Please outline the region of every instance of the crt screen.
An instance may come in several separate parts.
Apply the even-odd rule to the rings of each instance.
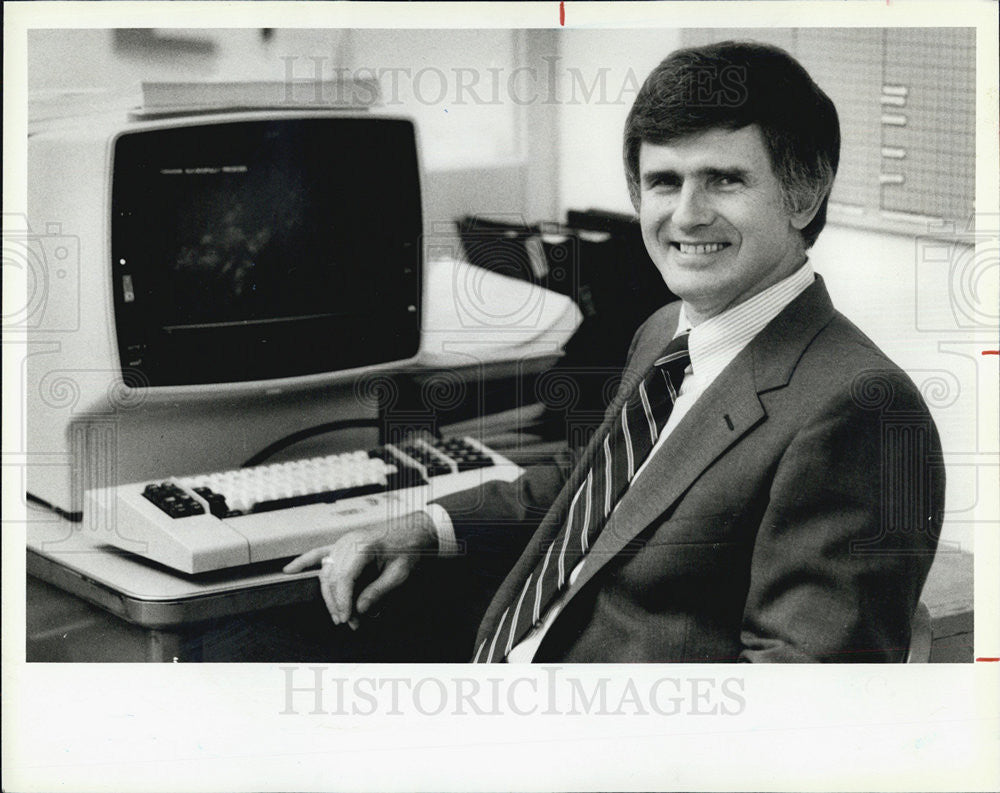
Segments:
[[[144,345],[143,365],[152,382],[171,369],[173,381],[185,377],[170,357],[192,348],[242,347],[222,351],[227,359],[246,357],[247,345],[274,360],[278,377],[405,358],[418,328],[412,325],[419,294],[419,239],[422,226],[415,144],[410,123],[383,119],[323,119],[319,118],[202,125],[121,136],[116,147],[115,185],[114,267],[128,277],[118,299],[120,342]],[[353,337],[353,351],[319,350],[320,357],[303,358],[294,348],[325,333]],[[231,371],[222,376],[231,379],[254,379],[276,375],[256,363],[247,372]]]

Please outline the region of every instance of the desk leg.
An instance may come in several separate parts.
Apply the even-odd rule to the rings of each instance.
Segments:
[[[156,630],[148,630],[147,653],[147,662],[196,662],[201,660],[200,643],[194,637],[179,633]]]

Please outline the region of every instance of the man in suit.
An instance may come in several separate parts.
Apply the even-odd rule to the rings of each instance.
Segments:
[[[577,460],[532,467],[519,479],[453,495],[404,520],[350,534],[289,564],[290,571],[323,561],[321,588],[334,622],[353,624],[387,593],[404,582],[426,551],[437,547],[485,570],[506,572],[482,621],[473,651],[478,661],[900,661],[906,656],[910,622],[932,559],[941,522],[944,480],[937,431],[913,382],[835,308],[805,254],[821,231],[839,156],[839,129],[835,107],[797,62],[781,50],[761,45],[729,42],[671,53],[646,80],[627,119],[624,150],[628,183],[647,248],[671,291],[682,299],[651,315],[634,337],[619,390],[592,440]],[[362,569],[374,561],[380,573],[371,584],[356,587]]]

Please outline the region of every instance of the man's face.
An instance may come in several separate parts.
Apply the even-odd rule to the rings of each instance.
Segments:
[[[749,298],[794,272],[806,257],[800,231],[812,219],[814,209],[792,214],[785,206],[781,184],[772,169],[770,158],[757,125],[735,130],[713,129],[666,144],[641,143],[639,158],[640,196],[639,216],[645,245],[670,290],[685,301],[689,318],[695,324]]]

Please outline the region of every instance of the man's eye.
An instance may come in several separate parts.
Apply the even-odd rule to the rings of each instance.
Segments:
[[[742,180],[739,176],[722,174],[716,177],[716,183],[721,186],[724,187],[736,186],[742,184]]]
[[[647,182],[649,189],[671,189],[679,187],[679,180],[666,176],[658,176],[656,177],[651,177]]]

